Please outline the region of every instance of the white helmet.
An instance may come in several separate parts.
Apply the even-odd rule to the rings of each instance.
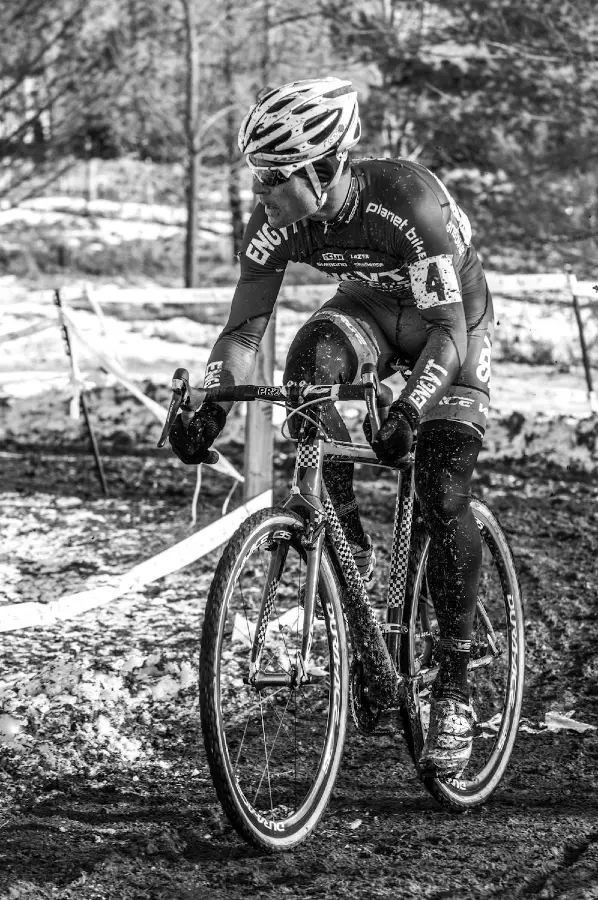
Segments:
[[[242,123],[238,138],[239,148],[244,155],[259,155],[261,165],[279,166],[288,174],[333,153],[340,160],[344,159],[348,151],[359,141],[361,130],[358,108],[357,95],[350,81],[329,77],[288,83],[265,94],[249,111]]]

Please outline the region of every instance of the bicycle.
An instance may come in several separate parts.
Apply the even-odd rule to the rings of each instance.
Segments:
[[[413,451],[397,468],[397,491],[385,621],[379,621],[321,477],[325,454],[384,468],[369,445],[332,440],[317,415],[320,405],[338,400],[365,400],[374,436],[381,423],[377,404],[389,405],[388,387],[379,384],[373,365],[363,366],[361,385],[249,385],[193,391],[199,399],[280,403],[287,407],[287,417],[300,416],[294,474],[289,495],[279,504],[251,515],[229,540],[216,569],[207,600],[201,641],[199,678],[201,723],[206,753],[216,792],[228,819],[243,838],[254,846],[269,851],[293,848],[315,829],[329,802],[341,763],[349,711],[359,731],[376,736],[388,721],[398,720],[416,767],[427,729],[430,689],[438,671],[440,644],[433,602],[428,590],[426,573],[429,545],[414,492]],[[460,812],[485,802],[500,783],[512,753],[520,717],[524,677],[524,621],[521,595],[510,546],[495,516],[481,500],[473,499],[472,506],[482,539],[484,559],[472,638],[470,684],[475,716],[474,745],[469,765],[458,778],[443,780],[418,773],[428,791],[449,809]],[[193,414],[186,369],[178,369],[173,379],[173,398],[161,440],[162,446],[178,408]]]

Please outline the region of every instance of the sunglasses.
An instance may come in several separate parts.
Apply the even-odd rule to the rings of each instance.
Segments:
[[[252,174],[259,180],[261,184],[267,187],[274,187],[288,181],[293,173],[293,172],[286,173],[283,169],[271,166],[258,166],[254,164],[246,157],[247,164]]]

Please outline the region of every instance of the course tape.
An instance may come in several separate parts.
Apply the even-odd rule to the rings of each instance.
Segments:
[[[186,566],[216,549],[229,539],[242,522],[251,514],[272,504],[272,491],[269,489],[215,522],[136,566],[123,575],[104,579],[104,583],[93,588],[66,595],[57,600],[44,604],[37,602],[26,602],[0,606],[0,633],[34,627],[47,627],[113,601],[127,593],[138,590],[144,586]]]
[[[93,345],[85,336],[79,327],[75,317],[70,310],[63,308],[63,315],[69,327],[83,346],[100,361],[103,366],[134,396],[154,414],[162,426],[166,417],[166,413],[162,406],[142,392],[128,377],[125,371],[113,356],[99,345],[97,338]],[[221,453],[218,462],[212,465],[211,468],[240,482],[244,482],[244,477]]]
[[[53,321],[43,320],[45,321],[39,321],[23,327],[15,331],[0,334],[0,344],[36,334],[55,327],[55,322]]]

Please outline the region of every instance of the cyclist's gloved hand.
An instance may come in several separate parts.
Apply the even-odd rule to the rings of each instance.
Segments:
[[[372,447],[378,458],[383,462],[390,465],[396,465],[410,451],[413,444],[414,434],[418,424],[419,417],[414,406],[406,400],[399,399],[391,405],[388,415],[372,443]]]
[[[227,415],[221,407],[214,403],[204,403],[195,414],[187,426],[184,425],[180,414],[176,419],[169,435],[169,440],[174,452],[184,463],[196,465],[210,460],[212,453],[209,449],[224,427]]]

